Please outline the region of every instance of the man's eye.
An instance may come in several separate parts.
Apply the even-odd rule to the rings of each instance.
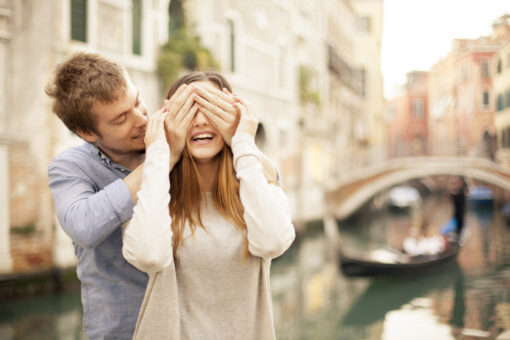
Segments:
[[[127,115],[125,112],[124,114],[123,114],[117,119],[116,124],[120,124],[126,121]]]

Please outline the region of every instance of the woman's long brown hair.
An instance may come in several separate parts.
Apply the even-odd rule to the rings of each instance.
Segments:
[[[187,220],[193,234],[198,226],[206,229],[202,222],[200,212],[200,202],[205,196],[205,190],[196,163],[186,147],[179,162],[173,168],[170,175],[170,214],[172,219],[173,245],[174,256],[182,243],[185,226]],[[244,219],[244,208],[240,199],[239,192],[240,185],[235,173],[233,165],[233,155],[230,147],[226,143],[217,156],[219,162],[219,168],[215,185],[213,189],[212,196],[215,205],[219,212],[236,226],[244,237],[245,241],[243,259],[247,259],[249,254],[248,250],[247,229]],[[209,81],[218,86],[221,91],[224,87],[231,92],[231,86],[223,76],[215,72],[194,72],[183,76],[175,81],[168,92],[166,99],[170,99],[181,85],[199,81]]]

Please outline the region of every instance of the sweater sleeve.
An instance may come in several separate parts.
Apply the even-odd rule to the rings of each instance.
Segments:
[[[254,141],[253,137],[245,133],[233,136],[232,145],[236,175],[240,182],[240,197],[245,210],[244,217],[247,227],[247,234],[249,246],[249,250],[252,255],[261,257],[265,259],[270,259],[279,256],[288,249],[295,237],[295,231],[291,219],[289,203],[287,198],[280,186],[269,184],[264,176],[262,167]]]
[[[134,209],[132,218],[123,226],[123,244],[122,253],[127,261],[140,270],[149,273],[155,273],[170,265],[173,261],[171,221],[169,212],[170,190],[169,174],[170,154],[168,145],[165,140],[160,140],[150,145],[146,151],[146,159],[144,164],[141,188],[137,195],[138,201]]]

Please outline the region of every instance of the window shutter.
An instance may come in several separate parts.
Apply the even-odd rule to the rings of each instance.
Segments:
[[[71,39],[73,40],[85,42],[87,41],[87,0],[71,0]]]
[[[133,0],[132,13],[132,50],[133,54],[137,55],[141,55],[141,37],[142,29],[141,31],[142,9],[142,4],[141,0]]]

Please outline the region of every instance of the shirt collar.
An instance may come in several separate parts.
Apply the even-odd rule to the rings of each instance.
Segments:
[[[88,142],[84,142],[85,144],[86,149],[107,168],[112,168],[120,171],[123,173],[128,174],[132,171],[131,170],[116,163],[112,161],[111,160],[107,155],[94,145]]]

